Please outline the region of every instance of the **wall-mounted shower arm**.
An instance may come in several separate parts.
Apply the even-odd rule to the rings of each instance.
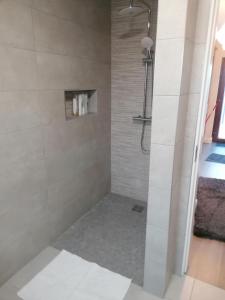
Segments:
[[[151,11],[151,7],[146,1],[142,0],[138,0],[137,2],[140,2],[144,7],[145,8],[147,9],[145,10]],[[134,5],[134,0],[130,0],[129,6],[131,9]]]
[[[151,22],[151,6],[144,0],[139,0],[136,2],[140,2],[144,8],[144,11],[142,11],[148,13],[148,21],[147,30],[148,36],[150,36]],[[129,8],[131,8],[131,10],[134,6],[134,0],[130,0]]]

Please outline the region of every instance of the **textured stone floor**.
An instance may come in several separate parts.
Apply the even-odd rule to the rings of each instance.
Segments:
[[[145,241],[146,213],[146,207],[145,203],[117,195],[109,194],[91,210],[79,220],[61,236],[56,241],[53,246],[59,250],[64,249],[80,256],[87,260],[95,262],[104,267],[133,279],[133,282],[139,285],[143,285],[144,263]],[[136,204],[141,205],[145,207],[144,211],[140,213],[132,211],[132,207]]]

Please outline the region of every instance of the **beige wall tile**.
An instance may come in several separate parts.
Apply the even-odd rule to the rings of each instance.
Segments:
[[[0,90],[27,90],[36,89],[37,87],[36,61],[36,57],[34,52],[32,51],[25,50],[13,48],[12,47],[0,46],[0,67],[1,71],[0,76]]]
[[[151,139],[152,143],[167,145],[174,145],[175,141],[177,125],[176,119],[178,112],[179,100],[179,96],[154,96],[153,115],[152,134]]]
[[[167,241],[168,229],[164,230],[157,227],[158,226],[151,225],[147,225],[146,239],[149,240],[150,252],[145,254],[150,257],[149,258],[150,260],[160,264],[164,264],[165,266],[167,259]]]
[[[64,95],[64,91],[62,90],[43,90],[37,92],[37,105],[39,113],[39,117],[41,121],[41,124],[45,125],[49,125],[53,123],[60,123],[60,122],[64,123],[65,121],[65,110]],[[46,128],[44,130],[46,133]]]
[[[166,293],[166,299],[171,300],[187,300],[191,299],[191,295],[193,288],[194,283],[194,279],[190,277],[187,276],[183,277],[173,276],[169,287]]]
[[[150,173],[151,175],[149,181],[150,186],[161,188],[165,188],[169,189],[171,188],[172,180],[173,169],[174,153],[174,146],[168,146],[164,145],[152,144],[151,148],[150,167]],[[159,163],[161,167],[162,166],[163,167],[159,168]]]
[[[168,200],[170,197],[170,190],[150,186],[149,189],[149,196],[150,200],[148,204],[148,213],[147,222],[149,225],[153,225],[158,227],[159,228],[164,230],[168,230],[169,222],[170,207],[170,203]]]
[[[198,3],[198,14],[196,24],[196,28],[195,37],[194,39],[196,43],[206,43],[207,37],[207,31],[209,18],[210,14],[210,10],[211,2],[210,0],[199,0]]]
[[[73,88],[78,89],[79,85],[79,81],[77,81],[77,86],[72,86],[72,70],[71,66],[73,59],[68,56],[57,55],[53,54],[42,53],[38,52],[37,55],[37,67],[39,87],[43,90],[48,89],[60,89],[60,90],[64,89],[68,90]]]
[[[158,21],[157,38],[160,39],[180,38],[184,38],[185,34],[185,22],[187,9],[187,5],[188,1],[187,0],[181,1],[177,0],[173,1],[159,0],[159,8]]]
[[[8,0],[4,0],[0,2],[0,43],[8,44],[12,46],[21,48],[30,49],[34,49],[34,38],[32,28],[32,21],[31,8],[28,6],[22,5],[20,1]]]
[[[41,112],[39,106],[38,100],[38,96],[37,92],[31,91],[24,91],[16,92],[18,91],[10,92],[0,92],[0,133],[12,132],[14,131],[23,130],[35,127],[41,125],[41,118],[42,120]]]
[[[166,282],[165,265],[164,263],[160,263],[149,259],[149,261],[148,265],[150,270],[146,270],[145,274],[144,283],[145,290],[152,294],[158,295],[161,297],[163,297],[165,289],[166,289]]]
[[[190,85],[190,90],[189,90],[191,94],[195,93],[199,93],[201,92],[201,88],[203,72],[203,68],[205,53],[205,44],[196,44],[194,47],[193,56],[192,67]]]
[[[44,158],[43,137],[42,133],[42,129],[37,127],[33,129],[28,129],[24,131],[19,132],[15,132],[3,134],[0,135],[0,141],[1,145],[0,150],[0,158],[1,166],[6,166],[10,163],[16,163],[22,161],[30,161],[39,158]]]
[[[84,26],[89,26],[96,29],[96,30],[105,32],[109,32],[110,28],[110,25],[109,21],[110,17],[110,12],[109,7],[110,9],[109,1],[105,1],[77,0],[76,1],[72,0],[57,0],[53,1],[49,0],[34,0],[33,4],[34,8],[46,13],[68,20],[81,24]]]
[[[158,40],[156,47],[156,54],[155,63],[157,67],[155,68],[154,95],[179,95],[180,91],[181,77],[183,64],[184,44],[184,40],[180,39],[169,39],[165,40]]]
[[[36,47],[37,51],[47,52],[65,55],[69,52],[71,40],[70,31],[71,33],[71,27],[74,27],[74,35],[78,35],[80,39],[82,35],[82,29],[80,25],[76,26],[72,23],[62,19],[60,19],[54,16],[48,15],[37,10],[32,11],[33,18]],[[81,44],[83,43],[81,38]]]
[[[107,193],[110,189],[110,77],[110,1],[38,0],[5,0],[0,3],[0,60],[1,73],[0,78],[0,187],[1,192],[0,203],[1,228],[0,239],[4,239],[4,244],[0,242],[0,259],[1,263],[0,280],[1,284],[58,236]],[[64,90],[97,89],[98,113],[69,121],[65,120]],[[87,177],[95,178],[87,185]],[[87,23],[88,13],[90,17]]]

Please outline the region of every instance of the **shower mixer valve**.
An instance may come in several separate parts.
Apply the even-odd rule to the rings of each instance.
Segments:
[[[135,116],[133,117],[133,121],[150,122],[152,121],[152,117],[146,117],[139,115],[140,116]]]

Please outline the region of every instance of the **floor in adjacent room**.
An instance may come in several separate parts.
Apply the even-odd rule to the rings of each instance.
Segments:
[[[218,154],[225,155],[225,144],[217,143],[213,143],[209,144],[203,144],[202,152],[201,154],[199,172],[199,176],[204,177],[210,178],[223,179],[225,180],[225,164],[212,162],[206,161],[206,160],[210,154],[214,153]]]
[[[212,240],[205,238],[201,238],[193,236],[191,244],[189,263],[188,275],[200,280],[211,284],[220,288],[225,289],[225,243],[221,241]],[[210,144],[204,144],[200,162],[199,176],[210,178],[215,178],[225,180],[225,164],[210,162],[206,161],[207,157],[212,153],[215,153],[225,155],[225,144],[214,143]]]
[[[59,250],[64,249],[81,257],[89,261],[95,262],[103,267],[133,279],[133,282],[139,285],[143,285],[144,267],[145,244],[146,224],[146,205],[145,203],[117,195],[109,194],[91,210],[79,220],[61,236],[58,239],[52,246]],[[133,205],[138,205],[144,208],[142,212],[132,211]]]
[[[200,238],[193,236],[190,254],[189,263],[188,275],[207,283],[214,285],[225,290],[225,243],[220,241],[213,240],[202,238]]]

